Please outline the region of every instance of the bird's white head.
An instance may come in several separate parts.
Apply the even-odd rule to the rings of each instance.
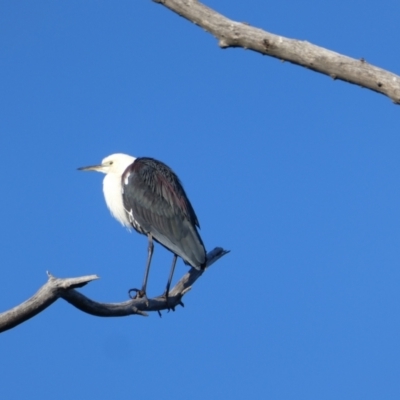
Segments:
[[[100,165],[78,168],[79,170],[88,171],[95,171],[104,173],[106,175],[103,181],[103,191],[107,205],[110,210],[112,215],[127,228],[132,227],[123,204],[121,179],[122,175],[129,165],[130,165],[137,159],[132,156],[120,153],[116,153],[106,157],[102,161]]]
[[[105,174],[113,174],[121,176],[128,166],[134,162],[135,158],[129,155],[121,153],[117,153],[108,156],[102,160],[101,164],[92,166],[84,167],[79,168],[79,170],[88,171],[94,171],[101,172]]]

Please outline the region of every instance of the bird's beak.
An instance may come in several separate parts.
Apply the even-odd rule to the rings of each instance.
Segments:
[[[83,171],[93,171],[102,172],[103,168],[103,166],[101,165],[94,165],[96,166],[92,166],[82,167],[78,168],[78,170]]]

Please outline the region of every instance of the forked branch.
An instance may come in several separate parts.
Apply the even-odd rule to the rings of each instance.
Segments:
[[[119,303],[100,303],[92,300],[75,290],[98,278],[96,275],[92,275],[75,278],[56,278],[48,273],[48,281],[41,287],[37,293],[23,303],[6,312],[0,314],[0,333],[10,329],[20,324],[33,317],[55,302],[58,298],[62,298],[80,310],[95,316],[108,317],[118,317],[136,314],[146,316],[147,312],[173,309],[178,305],[183,305],[182,298],[190,289],[193,284],[204,272],[191,268],[178,282],[171,290],[167,303],[165,297],[159,296],[148,300],[148,304],[142,299],[131,299],[125,302]],[[207,265],[206,269],[227,253],[229,252],[221,248],[216,248],[207,254]]]

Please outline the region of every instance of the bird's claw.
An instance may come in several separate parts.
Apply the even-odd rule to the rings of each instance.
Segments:
[[[166,290],[162,296],[164,299],[165,297],[167,311],[169,312],[172,311],[170,310],[175,311],[175,306],[170,306],[169,301],[169,292],[167,289],[167,292]]]
[[[130,289],[129,288],[128,294],[131,299],[144,299],[147,306],[149,305],[149,302],[145,291],[134,288]],[[132,295],[132,292],[135,292],[135,295]]]
[[[135,288],[131,288],[133,289],[129,289],[128,294],[131,299],[135,299],[141,297],[140,294],[140,290]],[[132,292],[135,292],[135,295],[132,295]]]
[[[165,291],[163,295],[160,297],[165,298],[166,303],[166,307],[169,313],[171,310],[175,312],[175,308],[177,304],[183,307],[184,307],[184,304],[181,299],[179,300],[178,301],[176,305],[172,305],[169,304],[169,291]]]

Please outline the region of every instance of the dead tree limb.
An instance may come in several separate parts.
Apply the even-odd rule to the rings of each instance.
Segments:
[[[48,281],[33,296],[21,304],[15,307],[10,310],[0,314],[0,333],[4,331],[12,328],[20,324],[33,317],[55,302],[61,295],[65,291],[82,287],[93,280],[98,279],[97,275],[92,275],[74,278],[66,278],[64,279],[56,278],[47,271]]]
[[[364,59],[354,59],[312,44],[306,41],[291,39],[276,35],[240,22],[233,21],[195,0],[153,0],[192,22],[213,35],[218,39],[220,47],[224,49],[238,47],[255,51],[264,55],[268,55],[312,70],[329,76],[334,79],[340,80],[363,87],[388,96],[396,104],[400,104],[400,76],[367,63]]]
[[[57,299],[62,298],[80,310],[95,316],[108,317],[118,317],[130,315],[139,315],[148,316],[147,312],[174,309],[178,305],[183,305],[182,298],[191,288],[194,283],[204,272],[191,268],[178,282],[170,291],[168,304],[164,296],[159,296],[148,300],[148,305],[142,298],[129,300],[121,303],[101,303],[93,301],[74,289],[82,287],[94,280],[98,279],[98,276],[92,275],[74,278],[56,278],[47,272],[48,281],[41,287],[37,293],[23,303],[6,312],[0,314],[0,333],[10,329],[20,324],[33,317],[55,302]],[[221,248],[216,248],[207,254],[207,268],[229,252]]]

